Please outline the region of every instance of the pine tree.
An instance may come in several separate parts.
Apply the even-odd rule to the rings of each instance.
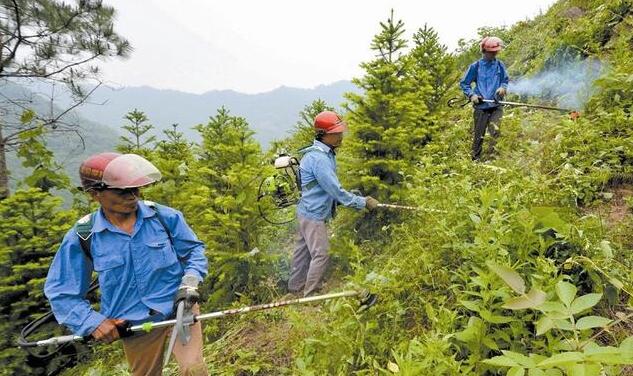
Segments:
[[[364,194],[383,199],[396,201],[402,198],[402,184],[415,162],[420,156],[422,147],[430,141],[433,131],[433,119],[429,117],[426,99],[432,88],[414,79],[412,61],[406,53],[407,42],[403,36],[405,30],[403,21],[394,21],[393,10],[388,20],[380,23],[381,31],[373,38],[371,49],[376,52],[376,59],[360,65],[365,71],[363,78],[355,78],[352,82],[364,91],[360,94],[351,93],[347,94],[349,112],[348,117],[353,136],[350,142],[350,153],[356,166],[349,171],[352,181]]]
[[[193,148],[193,144],[185,139],[184,134],[178,130],[178,124],[173,124],[171,129],[167,129],[162,132],[167,138],[156,143],[155,151],[151,156],[151,160],[161,172],[162,176],[162,181],[144,190],[144,195],[154,201],[170,206],[178,206],[177,202],[182,202],[187,200],[188,196],[187,191],[191,188],[190,169],[195,164]]]
[[[129,136],[121,136],[120,138],[121,144],[117,146],[116,150],[125,153],[135,153],[147,157],[151,154],[150,145],[156,142],[156,136],[147,134],[155,127],[149,122],[148,116],[141,111],[135,109],[124,116],[125,119],[129,121],[130,124],[123,125],[122,128],[128,132]]]
[[[227,247],[236,251],[250,251],[255,237],[255,229],[259,221],[256,209],[256,193],[258,172],[262,163],[261,147],[253,137],[254,133],[244,118],[230,115],[228,109],[220,108],[215,116],[210,117],[209,123],[196,126],[196,130],[201,134],[202,142],[198,157],[198,183],[208,191],[209,206],[205,206],[205,217],[210,226],[208,233],[217,247]]]
[[[414,47],[409,55],[412,60],[413,68],[412,70],[414,79],[419,87],[425,87],[430,85],[432,89],[425,100],[428,109],[433,112],[444,106],[447,100],[447,95],[450,90],[455,88],[455,84],[459,77],[460,72],[456,72],[456,67],[455,58],[447,52],[446,46],[440,43],[438,33],[431,27],[425,24],[423,28],[418,29],[413,36]]]
[[[227,108],[219,108],[215,116],[210,117],[209,122],[194,127],[201,134],[202,142],[196,150],[196,161],[189,170],[192,182],[186,186],[187,198],[178,204],[189,218],[195,218],[193,226],[197,233],[206,243],[210,262],[213,267],[205,285],[210,294],[209,303],[216,305],[229,303],[233,298],[235,293],[252,293],[263,289],[262,280],[270,277],[270,259],[267,255],[247,256],[255,247],[263,249],[271,232],[259,214],[257,207],[257,192],[258,184],[267,172],[261,168],[266,165],[259,145],[253,137],[254,133],[244,118],[231,115]]]
[[[38,81],[47,84],[63,84],[67,87],[73,101],[66,109],[48,116],[38,113],[38,118],[47,132],[61,134],[68,131],[77,131],[77,126],[63,121],[63,117],[72,109],[82,104],[93,91],[87,91],[80,83],[99,78],[99,67],[93,63],[111,57],[126,58],[131,51],[130,43],[114,31],[115,9],[98,0],[83,0],[74,2],[53,0],[1,0],[0,7],[0,86],[11,80],[15,82],[21,80]],[[6,162],[6,153],[13,150],[23,142],[19,135],[31,129],[20,124],[11,124],[3,117],[0,121],[0,200],[9,195],[8,182],[9,173]],[[19,96],[14,98],[10,93],[0,104],[0,111],[26,99]]]
[[[36,188],[18,190],[10,197],[0,202],[0,328],[3,334],[0,340],[0,362],[3,366],[3,371],[7,371],[11,374],[34,374],[25,365],[25,351],[15,348],[15,339],[21,328],[30,320],[38,316],[49,308],[43,293],[43,286],[50,263],[65,233],[75,222],[77,215],[72,211],[62,209],[62,199]]]

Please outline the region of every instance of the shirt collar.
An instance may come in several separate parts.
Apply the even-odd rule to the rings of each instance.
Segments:
[[[92,229],[92,232],[100,232],[106,229],[111,228],[113,225],[108,221],[103,212],[103,208],[99,208],[95,217]],[[139,200],[137,210],[137,222],[139,217],[144,218],[148,218],[153,216],[156,214],[155,211],[150,208],[141,200]]]
[[[318,140],[315,140],[314,142],[314,146],[318,147],[320,149],[324,152],[328,153],[330,152],[334,153],[334,151],[331,147],[324,143]]]

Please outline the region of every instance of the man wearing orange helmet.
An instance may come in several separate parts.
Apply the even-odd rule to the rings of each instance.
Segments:
[[[44,289],[57,321],[80,336],[92,336],[96,341],[110,342],[119,338],[118,328],[126,323],[137,325],[150,321],[166,320],[178,305],[197,311],[198,294],[197,285],[207,275],[207,260],[204,254],[204,246],[186,223],[181,213],[171,208],[145,201],[139,200],[139,189],[161,179],[161,175],[154,165],[142,157],[134,154],[102,153],[90,157],[81,164],[79,173],[83,188],[100,206],[99,210],[81,219],[66,235],[50,266]],[[160,375],[162,371],[163,347],[169,333],[167,329],[158,329],[148,333],[122,339],[124,349],[132,375]],[[199,322],[187,331],[187,339],[173,344],[173,351],[182,373],[189,375],[208,375],[202,356],[202,334]],[[99,312],[94,309],[86,297],[93,271],[97,272],[101,293]]]
[[[495,142],[499,135],[499,127],[503,112],[500,104],[484,102],[481,99],[496,100],[502,99],[506,95],[509,79],[504,63],[496,59],[497,53],[503,49],[503,42],[499,37],[484,37],[480,44],[480,50],[483,54],[483,58],[470,65],[460,84],[461,89],[474,105],[474,123],[472,153],[472,160],[479,160],[481,156],[484,137],[487,129],[492,139],[489,146],[492,154]],[[475,89],[472,88],[472,83],[475,83]]]
[[[343,134],[347,129],[347,125],[334,111],[323,111],[314,118],[314,125],[316,136],[313,145],[301,150],[303,156],[300,163],[300,175],[302,195],[297,208],[299,224],[297,244],[293,255],[291,275],[288,284],[289,290],[294,293],[303,292],[304,297],[319,291],[329,260],[329,242],[326,224],[334,215],[337,203],[360,210],[366,208],[372,210],[378,207],[378,201],[371,197],[361,197],[344,190],[341,186],[336,174],[336,167],[335,150],[342,145]]]

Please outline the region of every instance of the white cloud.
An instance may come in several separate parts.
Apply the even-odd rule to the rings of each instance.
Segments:
[[[235,0],[222,2],[213,0],[105,0],[118,10],[117,30],[131,41],[135,50],[130,59],[123,61],[109,61],[103,68],[105,78],[120,85],[133,86],[147,85],[159,88],[196,92],[218,89],[229,89],[250,93],[266,91],[281,86],[311,87],[360,75],[359,63],[372,57],[369,45],[372,37],[379,29],[379,22],[387,18],[392,7],[397,17],[404,20],[409,36],[418,28],[427,23],[438,31],[443,42],[451,48],[456,47],[458,39],[475,37],[477,27],[508,25],[546,10],[554,0],[537,0],[520,2],[496,0],[466,2],[452,0],[429,2],[405,0],[376,1],[342,0],[299,1],[295,0]]]

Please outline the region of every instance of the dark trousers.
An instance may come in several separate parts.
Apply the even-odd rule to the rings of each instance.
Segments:
[[[499,129],[503,111],[501,107],[496,107],[482,110],[476,109],[474,111],[474,128],[473,133],[472,156],[472,160],[479,160],[482,154],[483,144],[484,139],[487,129],[491,139],[489,143],[489,148],[491,155],[494,151],[496,140],[500,133]]]

